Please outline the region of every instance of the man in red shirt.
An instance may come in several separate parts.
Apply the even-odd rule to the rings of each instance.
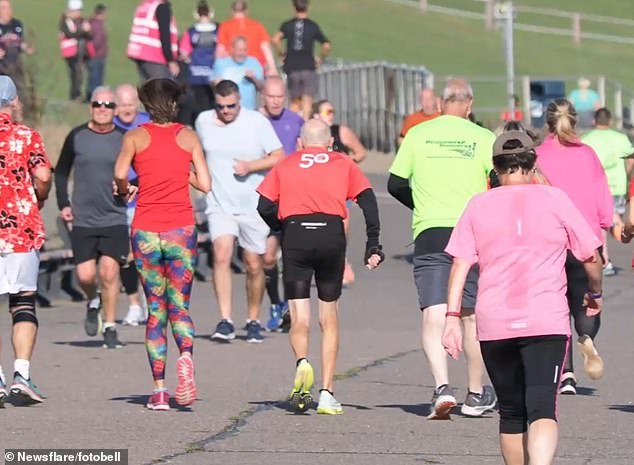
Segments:
[[[354,162],[345,154],[327,151],[332,142],[329,126],[317,119],[309,121],[303,126],[300,139],[303,149],[291,155],[276,165],[268,174],[258,189],[260,196],[258,211],[272,230],[282,230],[283,281],[290,308],[291,318],[290,342],[297,360],[296,376],[290,402],[297,411],[306,411],[312,403],[311,389],[313,382],[313,369],[307,360],[310,316],[310,288],[314,273],[319,300],[319,319],[322,332],[322,386],[317,413],[340,414],[344,411],[333,395],[333,384],[339,340],[337,310],[341,293],[346,250],[346,238],[342,221],[347,217],[346,200],[355,200],[363,210],[366,223],[367,239],[364,261],[369,269],[374,269],[385,259],[379,243],[380,223],[376,198],[369,181]]]
[[[231,4],[232,18],[223,22],[218,32],[218,45],[216,51],[216,57],[223,58],[229,56],[234,39],[241,36],[247,40],[248,49],[247,54],[256,58],[260,63],[265,71],[266,76],[277,75],[277,70],[272,50],[270,37],[265,27],[258,21],[248,17],[248,9],[247,2],[243,0],[236,0]]]
[[[4,187],[0,191],[0,294],[9,294],[9,308],[12,318],[12,341],[15,354],[13,383],[10,388],[10,394],[29,403],[43,402],[43,397],[30,378],[30,361],[36,339],[38,324],[35,308],[39,263],[39,250],[43,245],[45,237],[43,221],[39,211],[50,190],[51,180],[51,165],[46,155],[41,137],[36,131],[13,121],[13,115],[20,107],[14,82],[7,76],[0,76],[0,185]],[[8,396],[4,373],[0,366],[0,408]]]
[[[420,97],[421,109],[407,116],[404,120],[402,128],[399,136],[398,143],[400,145],[407,132],[413,127],[419,124],[433,119],[441,115],[438,99],[435,94],[433,88],[425,88],[421,90]]]

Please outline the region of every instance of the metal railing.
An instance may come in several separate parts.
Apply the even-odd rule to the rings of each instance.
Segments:
[[[342,63],[322,67],[319,72],[319,89],[318,98],[330,99],[337,112],[337,120],[346,124],[353,129],[365,146],[369,149],[387,153],[394,151],[404,116],[415,111],[419,101],[418,94],[422,86],[433,86],[432,76],[426,68],[377,62],[348,64]]]

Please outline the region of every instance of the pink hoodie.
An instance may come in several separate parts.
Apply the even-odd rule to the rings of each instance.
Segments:
[[[574,145],[562,145],[556,136],[550,134],[536,150],[537,154],[537,165],[547,178],[551,185],[558,187],[565,192],[589,224],[598,238],[602,237],[602,230],[611,227],[613,223],[613,199],[610,192],[604,170],[596,154],[592,148],[580,142]]]

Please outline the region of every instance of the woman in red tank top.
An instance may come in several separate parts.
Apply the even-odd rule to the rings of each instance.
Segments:
[[[147,300],[149,313],[145,341],[155,386],[146,407],[153,410],[169,410],[169,395],[165,386],[165,366],[167,355],[167,321],[169,320],[180,354],[177,364],[178,384],[175,393],[176,403],[189,406],[196,399],[196,386],[194,380],[193,348],[194,326],[189,314],[189,304],[195,264],[197,242],[192,204],[189,192],[189,185],[206,194],[211,188],[211,179],[200,143],[194,131],[176,122],[177,102],[183,90],[178,84],[168,79],[154,79],[143,84],[139,90],[139,96],[152,121],[126,133],[115,168],[115,180],[118,194],[130,200],[138,192],[137,205],[131,231],[132,246],[138,270]],[[132,164],[137,173],[139,182],[138,189],[128,183],[127,174]]]

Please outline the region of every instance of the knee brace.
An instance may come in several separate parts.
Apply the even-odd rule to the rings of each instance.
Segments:
[[[14,325],[21,322],[29,322],[39,326],[38,320],[36,314],[36,310],[35,306],[36,300],[36,294],[31,292],[27,293],[10,294],[9,298],[9,308],[12,318],[12,324]]]

